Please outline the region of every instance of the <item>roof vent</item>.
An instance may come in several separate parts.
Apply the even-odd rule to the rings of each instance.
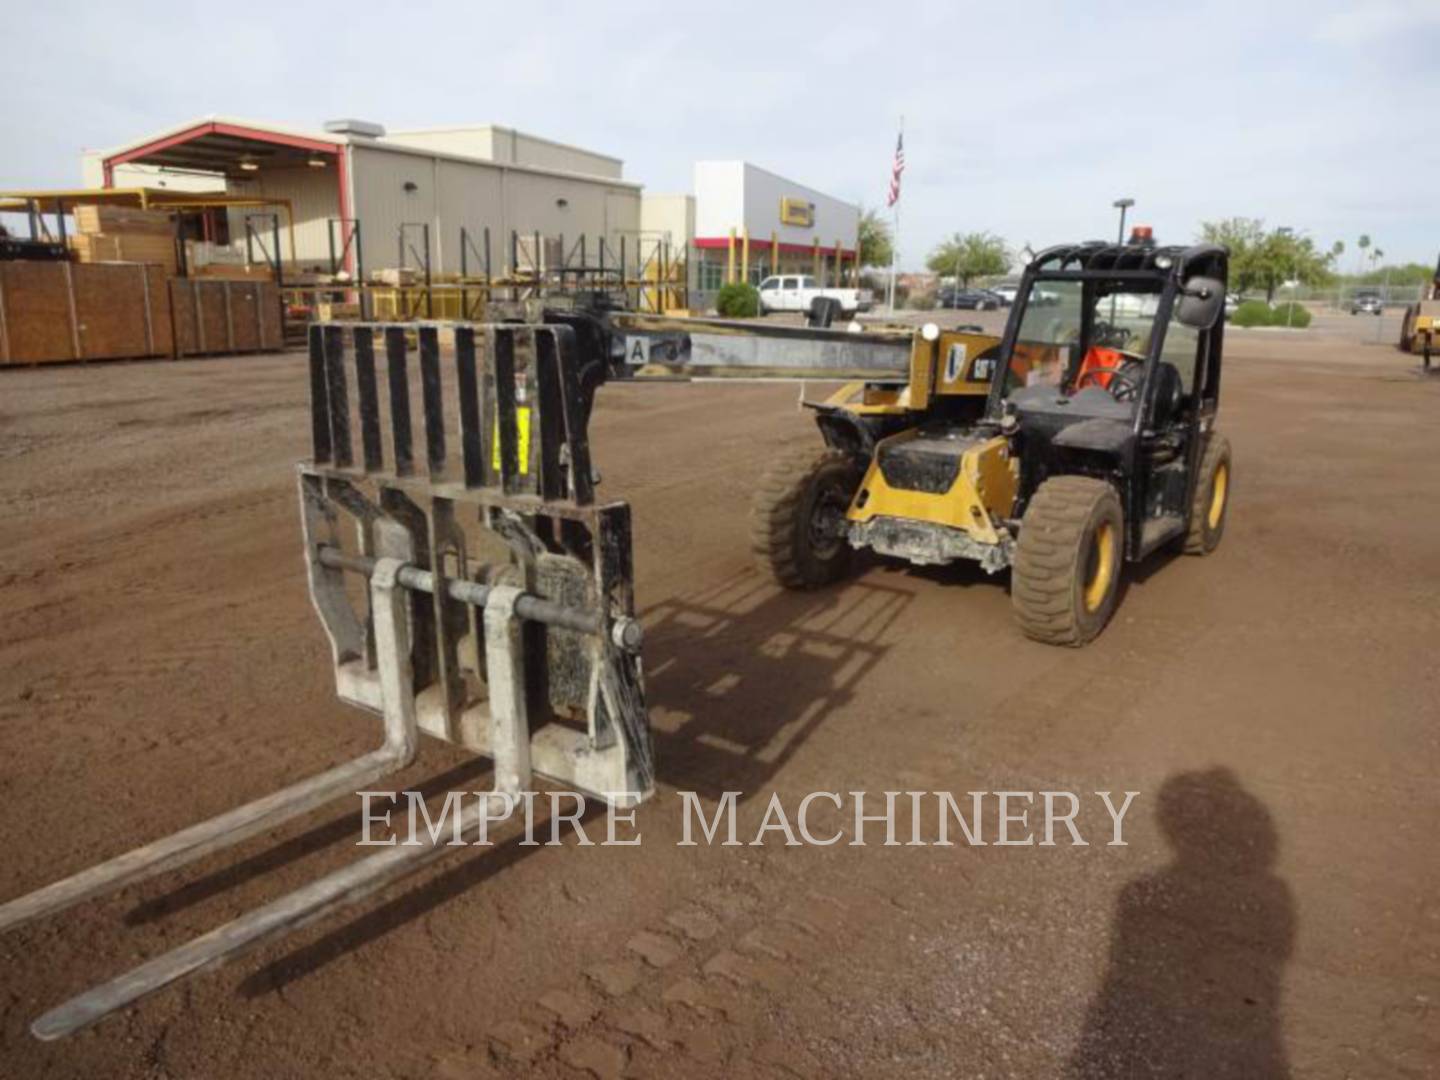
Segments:
[[[371,138],[381,138],[386,134],[384,126],[378,123],[350,118],[325,121],[323,125],[325,131],[334,134]]]

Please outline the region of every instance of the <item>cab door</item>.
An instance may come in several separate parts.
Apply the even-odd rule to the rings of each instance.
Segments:
[[[782,280],[782,309],[788,311],[798,311],[802,309],[801,285],[803,280],[798,276],[784,276]]]
[[[1135,504],[1142,512],[1138,545],[1142,556],[1184,531],[1194,456],[1191,443],[1197,436],[1197,420],[1200,403],[1199,378],[1207,333],[1182,324],[1173,314],[1164,327],[1164,337],[1145,401],[1145,414],[1138,446],[1137,471],[1140,489]]]

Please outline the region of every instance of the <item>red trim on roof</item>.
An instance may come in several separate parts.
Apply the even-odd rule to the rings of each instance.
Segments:
[[[698,237],[691,241],[695,247],[710,249],[727,249],[731,243],[728,237]],[[781,254],[813,254],[816,249],[814,244],[797,244],[781,241],[776,244]],[[749,243],[752,250],[770,250],[770,242],[768,238],[751,237]],[[834,255],[835,246],[822,243],[818,246],[820,253]],[[854,249],[841,247],[841,254],[846,257],[853,257],[855,253]],[[736,236],[734,242],[737,249],[742,247],[743,241],[740,236]]]
[[[337,167],[338,207],[342,236],[344,232],[344,224],[351,219],[349,196],[349,172],[348,165],[349,157],[345,147],[339,147],[336,158]],[[356,253],[353,242],[347,249],[344,259],[344,270],[353,276],[356,270]],[[298,254],[292,251],[292,259],[298,260]]]
[[[196,126],[105,158],[103,162],[107,174],[112,173],[115,165],[138,160],[150,154],[191,141],[209,134],[217,134],[249,139],[260,142],[302,149],[318,153],[341,154],[344,144],[272,132],[220,122],[206,122]]]

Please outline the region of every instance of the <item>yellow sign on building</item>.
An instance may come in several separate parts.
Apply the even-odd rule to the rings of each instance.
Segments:
[[[780,220],[782,224],[803,227],[813,227],[815,218],[815,209],[814,204],[804,199],[783,197],[780,203]]]

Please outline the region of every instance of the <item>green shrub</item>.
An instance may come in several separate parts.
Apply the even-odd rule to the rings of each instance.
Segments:
[[[733,318],[751,318],[759,315],[759,293],[755,287],[747,283],[740,282],[727,284],[721,287],[717,295],[716,304],[718,314],[722,317]]]
[[[1243,327],[1267,326],[1272,324],[1272,312],[1270,306],[1263,300],[1246,300],[1240,304],[1230,319],[1232,325]]]
[[[1271,315],[1271,326],[1283,327],[1302,328],[1309,326],[1312,317],[1309,309],[1298,303],[1287,302],[1276,306]]]
[[[936,309],[937,298],[935,292],[925,292],[909,295],[905,302],[905,306],[912,310],[929,311]]]

